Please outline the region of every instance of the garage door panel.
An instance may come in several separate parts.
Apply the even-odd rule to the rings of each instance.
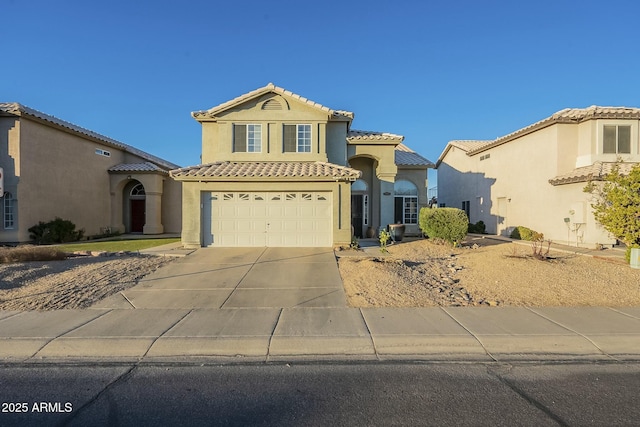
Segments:
[[[212,246],[271,246],[276,247],[331,246],[333,242],[332,232],[333,224],[332,195],[328,192],[267,192],[217,193],[213,192],[210,197],[204,197],[209,207],[203,209],[203,215],[208,214],[210,218],[203,218],[210,226],[213,237]],[[206,226],[202,229],[208,231]]]

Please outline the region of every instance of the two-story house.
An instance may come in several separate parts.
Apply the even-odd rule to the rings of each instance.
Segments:
[[[202,126],[202,164],[171,171],[171,176],[183,184],[183,212],[182,241],[188,247],[213,246],[271,246],[327,247],[350,243],[352,233],[361,238],[370,229],[376,233],[380,227],[400,222],[406,224],[409,232],[418,232],[417,219],[419,207],[426,205],[427,169],[433,164],[401,143],[404,137],[388,133],[351,130],[352,112],[331,109],[271,84],[204,111],[197,111],[191,114]]]
[[[30,238],[29,228],[40,222],[47,222],[57,217],[72,221],[79,229],[85,229],[85,236],[99,235],[108,231],[147,234],[180,233],[181,222],[179,205],[181,198],[181,185],[169,178],[169,171],[179,166],[129,145],[18,103],[0,103],[0,166],[3,170],[3,188],[0,192],[0,243],[27,242]]]
[[[625,162],[620,168],[623,173],[640,160],[640,108],[590,106],[583,109],[565,109],[529,126],[491,141],[450,141],[437,161],[439,204],[464,209],[472,223],[483,220],[489,233],[509,235],[514,226],[525,226],[543,233],[546,239],[575,246],[611,245],[617,242],[594,219],[590,203],[591,196],[582,191],[589,180],[599,180],[610,171],[613,164],[618,160]]]

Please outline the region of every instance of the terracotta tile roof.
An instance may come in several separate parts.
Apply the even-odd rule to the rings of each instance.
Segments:
[[[347,141],[360,140],[383,140],[396,141],[400,142],[404,140],[404,136],[394,134],[390,133],[370,131],[356,130],[350,130],[347,135]]]
[[[0,112],[6,113],[19,116],[26,115],[48,122],[59,127],[65,128],[81,135],[88,136],[108,145],[122,150],[138,156],[153,163],[158,165],[166,170],[175,169],[179,166],[126,144],[63,120],[23,105],[18,103],[0,103]]]
[[[334,110],[296,94],[283,88],[276,86],[271,82],[265,86],[252,91],[206,110],[191,112],[192,116],[196,119],[201,118],[215,118],[216,115],[234,106],[263,95],[270,92],[289,97],[297,100],[308,105],[326,112],[334,118],[352,120],[355,113],[342,110]]]
[[[606,175],[608,175],[616,164],[616,162],[606,162],[598,161],[593,164],[588,166],[577,168],[569,172],[557,176],[549,180],[549,183],[553,185],[560,185],[573,183],[586,182],[593,180],[603,180]],[[618,163],[620,173],[624,175],[629,173],[632,167],[638,163]]]
[[[355,180],[361,176],[361,172],[354,169],[324,162],[236,162],[224,161],[173,170],[169,173],[172,177],[185,180],[203,178],[321,178],[349,180]]]
[[[595,105],[587,108],[577,109],[573,109],[569,108],[561,110],[546,118],[516,131],[496,139],[485,145],[471,149],[468,154],[472,155],[493,147],[510,141],[516,138],[557,123],[580,123],[584,121],[595,119],[640,119],[640,108],[626,107],[604,107]]]
[[[124,163],[116,165],[108,169],[109,172],[160,172],[168,175],[168,171],[152,163],[148,162],[143,163]]]
[[[434,164],[402,143],[399,143],[395,148],[395,165],[414,166],[420,166],[433,167]]]

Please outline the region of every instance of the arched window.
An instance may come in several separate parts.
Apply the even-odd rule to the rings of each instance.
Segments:
[[[394,183],[394,220],[396,223],[411,224],[418,224],[418,189],[416,185],[409,181],[405,180],[399,180]]]
[[[4,192],[3,202],[4,224],[4,229],[14,229],[15,225],[15,200],[10,192]]]
[[[132,197],[139,196],[145,196],[146,193],[145,192],[144,186],[140,183],[136,184],[131,190],[130,194]]]
[[[353,183],[351,187],[352,192],[362,192],[367,191],[367,183],[363,180],[359,179],[354,182]]]

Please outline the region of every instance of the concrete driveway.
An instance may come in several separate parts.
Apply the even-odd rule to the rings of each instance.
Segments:
[[[93,308],[149,308],[158,309],[229,308],[347,307],[346,298],[335,256],[331,248],[202,248],[188,256],[167,265],[142,279],[138,285],[97,303]]]

